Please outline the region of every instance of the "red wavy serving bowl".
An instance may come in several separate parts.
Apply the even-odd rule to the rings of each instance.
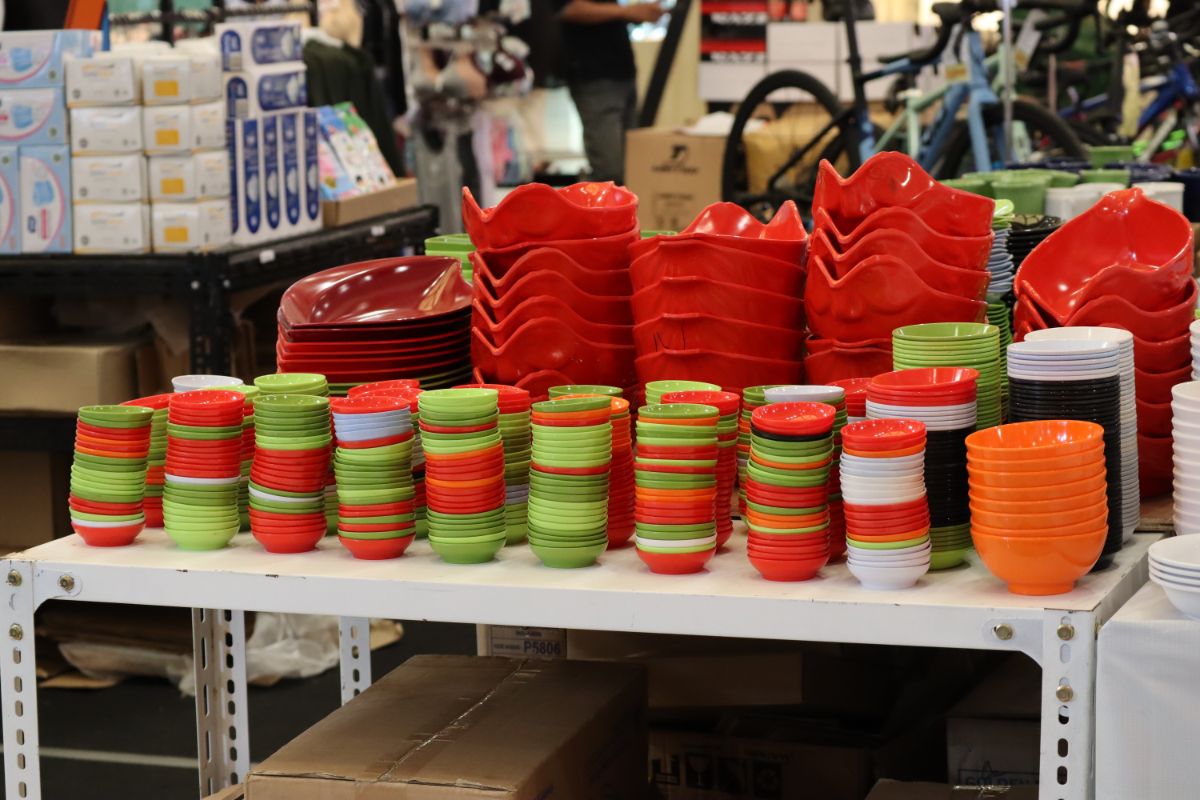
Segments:
[[[522,259],[538,249],[550,249],[563,253],[585,268],[596,271],[627,270],[631,258],[629,248],[640,239],[636,229],[617,235],[584,239],[567,239],[521,244],[499,249],[487,249],[481,248],[477,251],[486,263],[491,276],[498,280],[503,279],[520,264]]]
[[[801,329],[804,324],[804,302],[797,297],[733,285],[698,277],[665,277],[636,293],[631,297],[634,319],[638,323],[667,314],[684,314],[695,313],[734,319],[741,319],[780,328]]]
[[[1139,431],[1138,440],[1139,466],[1139,484],[1141,497],[1146,498],[1155,497],[1166,494],[1172,490],[1173,474],[1173,440],[1171,436],[1156,436],[1146,435]]]
[[[983,300],[991,275],[983,269],[963,269],[938,262],[930,257],[906,234],[893,230],[879,230],[868,233],[844,253],[839,253],[834,247],[828,235],[819,229],[814,232],[810,245],[810,257],[820,257],[838,279],[846,278],[860,263],[869,263],[873,257],[895,258],[901,261],[927,285],[931,288],[970,299]]]
[[[544,370],[556,371],[567,379],[558,382],[565,384],[593,381],[605,385],[628,386],[635,382],[634,362],[635,348],[631,345],[624,346],[600,343],[586,338],[559,320],[544,318],[527,322],[510,333],[503,345],[495,346],[479,328],[472,332],[472,349],[473,363],[490,382],[515,385],[536,394],[529,384],[521,382],[523,378]]]
[[[582,291],[566,279],[551,273],[542,272],[530,274],[513,286],[511,291],[499,297],[494,297],[480,284],[476,283],[476,299],[473,305],[474,311],[482,308],[493,323],[502,323],[514,313],[524,312],[527,316],[539,301],[550,301],[570,309],[582,318],[593,322],[616,325],[631,325],[632,319],[628,295],[608,296],[595,295]]]
[[[1179,369],[1163,372],[1148,372],[1135,367],[1135,381],[1137,398],[1150,403],[1171,403],[1171,388],[1180,383],[1192,381],[1192,367],[1190,364]]]
[[[985,269],[990,253],[994,236],[990,231],[987,235],[968,237],[950,236],[939,233],[928,226],[920,216],[907,208],[891,207],[877,210],[851,230],[840,230],[824,208],[815,208],[813,213],[814,230],[820,229],[827,233],[839,252],[845,252],[870,233],[880,230],[893,230],[905,233],[929,256],[939,262],[966,269]]]
[[[764,358],[797,360],[803,352],[804,331],[787,329],[702,314],[665,314],[640,323],[633,328],[634,342],[640,356],[665,349],[679,350],[696,349],[718,352],[751,354]]]
[[[1123,297],[1110,295],[1090,301],[1076,310],[1065,324],[1069,326],[1106,325],[1128,329],[1135,337],[1155,342],[1161,342],[1177,338],[1187,331],[1190,323],[1194,320],[1198,294],[1197,283],[1189,279],[1184,300],[1177,305],[1167,309],[1151,312],[1140,310]]]
[[[860,342],[841,342],[829,339],[810,339],[805,343],[808,351],[804,361],[805,373],[809,381],[816,384],[825,384],[852,378],[869,378],[892,369],[891,339],[877,339]]]
[[[630,266],[630,276],[634,291],[644,289],[663,277],[696,277],[799,297],[803,289],[805,272],[798,264],[684,237],[660,237],[658,247],[634,259]]]
[[[597,269],[586,267],[566,252],[550,247],[538,247],[525,253],[502,275],[495,275],[484,254],[477,251],[471,254],[473,270],[472,280],[476,287],[483,286],[492,297],[502,297],[531,275],[552,274],[569,282],[582,291],[591,294],[613,296],[631,294],[630,277],[625,269]]]
[[[678,235],[670,237],[655,236],[630,246],[630,253],[634,259],[652,251],[667,239],[678,241],[688,240],[740,250],[750,254],[772,258],[798,265],[803,263],[807,236],[800,213],[794,202],[788,201],[781,205],[769,223],[765,225],[754,216],[733,203],[715,203],[704,209],[688,227]]]
[[[492,320],[488,309],[477,300],[473,305],[473,332],[482,333],[488,342],[501,347],[520,329],[528,324],[545,320],[556,320],[578,336],[599,343],[632,346],[632,325],[609,324],[584,318],[576,309],[556,297],[543,296],[529,299],[510,309],[502,323]]]
[[[898,207],[908,208],[923,218],[936,231],[957,236],[982,236],[990,233],[994,206],[992,199],[943,185],[926,173],[915,160],[904,154],[895,152],[882,152],[871,157],[849,177],[843,179],[827,160],[820,161],[812,206],[827,209],[840,230],[850,230],[879,208]]]
[[[1191,345],[1191,337],[1190,332],[1167,340],[1156,342],[1134,337],[1135,365],[1140,369],[1150,372],[1168,372],[1192,364]]]
[[[616,235],[637,229],[637,195],[611,182],[584,182],[557,189],[544,184],[533,183],[520,186],[506,195],[497,206],[486,210],[480,208],[469,189],[463,188],[462,212],[465,229],[477,249],[495,249],[523,243]]]

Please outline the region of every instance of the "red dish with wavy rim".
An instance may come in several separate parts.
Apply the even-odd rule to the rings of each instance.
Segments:
[[[492,310],[479,300],[473,302],[473,331],[484,331],[489,341],[501,346],[512,333],[523,325],[545,319],[557,320],[591,340],[607,344],[624,345],[632,344],[632,326],[628,323],[611,323],[599,316],[591,316],[592,312],[607,313],[602,304],[584,304],[577,308],[559,297],[541,296],[528,299],[508,309],[503,320],[499,321],[492,317]],[[623,307],[628,312],[628,302],[623,302],[611,307]],[[628,318],[622,311],[617,317]]]
[[[1171,436],[1153,436],[1144,434],[1139,429],[1138,440],[1139,462],[1139,484],[1141,497],[1148,498],[1164,495],[1171,491],[1173,479],[1173,440]]]
[[[666,314],[644,321],[633,327],[633,338],[639,354],[648,354],[663,349],[685,350],[691,348],[716,352],[745,353],[767,358],[797,360],[803,351],[804,331],[797,329],[787,329],[702,314]]]
[[[583,182],[559,188],[537,183],[525,184],[508,193],[497,206],[484,210],[478,205],[468,187],[463,188],[462,214],[465,229],[477,249],[497,249],[523,243],[617,235],[637,228],[638,198],[633,192],[612,182]]]
[[[671,379],[717,382],[727,391],[740,391],[743,387],[769,384],[795,384],[803,382],[803,367],[799,361],[769,359],[739,354],[718,353],[699,350],[664,350],[639,356],[636,361],[637,376],[644,382]]]
[[[657,247],[635,258],[629,266],[633,292],[653,284],[663,277],[699,277],[792,296],[799,296],[804,287],[805,271],[799,263],[748,253],[738,248],[718,245],[693,238],[675,237],[658,237]]]
[[[407,536],[389,539],[372,539],[368,540],[347,538],[342,536],[338,537],[339,541],[354,558],[364,560],[384,560],[400,557],[415,539],[415,534]]]
[[[516,385],[531,391],[529,385],[521,383],[522,379],[537,372],[551,370],[568,379],[557,383],[582,383],[585,379],[606,385],[629,386],[635,381],[634,363],[635,347],[600,343],[589,339],[560,320],[544,318],[527,322],[509,334],[502,346],[495,346],[481,329],[472,331],[472,354],[475,367],[493,382]]]
[[[861,263],[880,257],[902,261],[923,283],[931,288],[969,299],[984,300],[991,274],[983,269],[965,269],[938,262],[926,254],[908,235],[896,230],[879,230],[870,232],[860,239],[845,253],[839,253],[824,230],[817,229],[810,244],[810,257],[819,256],[838,279],[845,278]]]
[[[1172,437],[1172,408],[1170,402],[1158,403],[1150,403],[1138,397],[1136,400],[1137,426],[1139,434],[1154,437]],[[1146,456],[1139,456],[1139,461],[1143,461]]]
[[[991,232],[994,203],[991,199],[943,185],[926,173],[915,160],[904,154],[895,152],[883,152],[872,156],[848,178],[842,178],[827,160],[820,162],[813,198],[813,207],[827,209],[833,221],[843,230],[851,230],[877,209],[893,207],[907,208],[920,216],[935,230],[953,236],[983,236]]]
[[[1136,398],[1152,404],[1163,403],[1171,403],[1171,388],[1180,383],[1192,381],[1192,366],[1188,365],[1182,368],[1168,372],[1145,372],[1140,369],[1135,369]]]
[[[401,322],[429,320],[462,310],[471,302],[472,288],[462,279],[461,262],[453,257],[412,256],[359,262],[321,271],[298,281],[286,290],[281,299],[279,317],[282,324],[291,330],[319,327],[373,326],[393,326]]]
[[[518,285],[535,275],[539,282],[549,281],[551,276],[571,284],[584,293],[602,296],[628,296],[631,292],[630,274],[627,270],[612,267],[601,269],[586,266],[568,253],[556,248],[539,246],[527,251],[501,274],[497,274],[489,264],[487,253],[475,252],[470,255],[473,268],[472,282],[491,296],[499,298],[519,289]],[[535,291],[531,294],[553,294],[553,291]]]
[[[824,261],[815,253],[808,258],[809,270],[804,303],[810,330],[818,337],[849,341],[887,337],[898,327],[932,321],[983,322],[986,317],[986,303],[931,289],[904,262],[889,256],[874,256],[861,262],[844,278],[835,280]]]
[[[805,373],[809,381],[816,384],[834,384],[847,379],[869,378],[892,368],[891,341],[887,340],[886,346],[875,346],[863,343],[844,343],[831,340],[809,339],[807,345],[809,353],[804,360]]]
[[[473,309],[484,309],[489,320],[497,324],[503,322],[511,315],[539,300],[553,299],[573,310],[582,318],[591,321],[614,325],[631,325],[632,321],[628,292],[622,295],[597,295],[582,290],[567,279],[555,273],[538,272],[527,274],[514,284],[510,290],[499,296],[494,296],[479,283],[475,284],[476,296]]]
[[[804,301],[795,296],[789,296],[697,277],[663,277],[657,282],[635,293],[631,299],[634,320],[640,323],[667,314],[701,314],[732,319],[739,319],[773,327],[798,330],[804,327]]]
[[[1167,341],[1178,337],[1188,330],[1188,326],[1194,320],[1198,294],[1196,281],[1189,281],[1184,300],[1178,305],[1159,311],[1147,312],[1137,308],[1123,297],[1111,295],[1094,300],[1082,306],[1074,312],[1066,324],[1070,326],[1106,325],[1128,329],[1135,337],[1154,342]]]
[[[552,249],[566,255],[579,264],[591,270],[615,270],[626,273],[630,262],[629,247],[640,240],[637,229],[625,233],[609,236],[586,239],[569,239],[521,244],[499,249],[478,248],[478,252],[486,263],[492,277],[499,280],[518,270],[522,259],[534,251],[540,249]]]
[[[878,209],[852,230],[842,230],[837,227],[825,209],[816,207],[813,213],[814,229],[826,232],[838,251],[844,253],[861,239],[876,230],[894,230],[905,233],[928,255],[936,261],[960,268],[973,270],[986,268],[994,236],[990,231],[987,235],[969,237],[949,236],[937,232],[928,226],[923,219],[909,209],[896,207]]]
[[[1135,363],[1137,368],[1149,372],[1169,372],[1192,364],[1190,333],[1185,333],[1179,336],[1164,341],[1154,342],[1134,337],[1134,345]]]

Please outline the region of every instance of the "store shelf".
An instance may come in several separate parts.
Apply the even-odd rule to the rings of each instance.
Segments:
[[[527,547],[506,548],[494,563],[472,566],[444,565],[425,542],[417,542],[401,560],[377,562],[355,561],[335,540],[326,539],[314,553],[282,556],[267,554],[245,533],[220,552],[193,553],[177,550],[162,531],[146,531],[135,546],[116,549],[89,548],[73,535],[12,556],[3,567],[8,576],[0,630],[8,630],[14,659],[2,658],[6,779],[10,796],[36,797],[36,693],[31,636],[34,608],[49,599],[160,605],[194,608],[198,660],[203,712],[199,718],[201,741],[246,732],[242,610],[327,614],[342,617],[343,698],[370,683],[369,663],[364,660],[366,619],[373,616],[453,622],[1020,651],[1043,665],[1042,797],[1080,799],[1091,796],[1096,631],[1146,580],[1146,551],[1158,535],[1138,534],[1107,570],[1085,577],[1070,594],[1044,598],[1013,596],[979,564],[927,575],[916,588],[898,592],[864,591],[842,565],[827,566],[819,579],[799,584],[762,581],[747,560],[740,533],[704,574],[662,577],[648,572],[631,548],[604,555],[597,567],[564,571],[542,567]],[[200,771],[208,789],[244,774],[248,764],[230,741],[211,746]]]

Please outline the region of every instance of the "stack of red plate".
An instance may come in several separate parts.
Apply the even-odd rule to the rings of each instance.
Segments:
[[[527,184],[508,194],[495,208],[481,210],[468,189],[463,190],[463,220],[477,251],[471,255],[475,287],[471,346],[477,381],[512,385],[529,391],[534,400],[544,399],[551,385],[592,382],[627,387],[634,383],[628,245],[637,240],[637,197],[612,183],[581,183],[559,189],[540,184]]]
[[[766,226],[732,202],[709,205],[680,235],[651,237],[631,247],[632,306],[638,377],[643,383],[659,379],[718,380],[721,386],[738,391],[749,385],[800,382],[804,323],[803,298],[806,234],[797,208],[789,200]]]
[[[868,387],[871,381],[871,377],[858,377],[832,381],[830,385],[842,387],[845,391],[845,398],[847,417],[847,423],[857,422],[866,418],[866,402],[868,391]]]
[[[470,315],[471,287],[462,279],[460,262],[454,258],[417,256],[359,262],[316,273],[292,285],[283,295],[278,313],[279,335],[276,354],[278,372],[311,372],[326,375],[332,395],[343,395],[352,384],[401,378],[419,380],[425,388],[449,387],[470,378]]]

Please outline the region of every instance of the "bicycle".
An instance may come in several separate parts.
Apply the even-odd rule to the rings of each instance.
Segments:
[[[940,20],[936,42],[926,49],[881,58],[882,68],[863,73],[853,14],[844,15],[855,102],[844,107],[830,89],[816,77],[802,71],[786,70],[769,75],[752,88],[736,112],[722,160],[722,197],[753,209],[765,204],[773,209],[787,199],[795,200],[802,208],[810,206],[818,162],[828,160],[846,175],[875,153],[901,146],[927,170],[938,177],[952,177],[970,169],[989,171],[1011,160],[1003,151],[1003,111],[997,91],[1002,82],[1003,51],[985,58],[980,35],[970,27],[975,14],[996,10],[995,0],[967,0],[961,3],[936,3],[932,9]],[[827,114],[830,120],[802,142],[786,142],[779,148],[790,154],[766,181],[765,191],[750,193],[744,185],[746,127],[759,106],[779,97],[783,89],[781,120],[795,107]],[[1084,157],[1084,148],[1065,121],[1036,103],[1018,99],[1013,101],[1015,159],[1027,161],[1033,152],[1075,158]],[[915,90],[902,91],[903,111],[886,130],[878,129],[870,119],[864,86],[885,77],[911,77],[940,61],[953,42],[955,58],[946,64],[945,85],[925,95]],[[1066,16],[1046,23],[1047,27],[1068,23],[1084,0],[1029,0],[1024,7],[1064,11]],[[931,126],[922,128],[919,116],[938,103],[942,104]],[[797,126],[776,123],[774,127],[782,134]],[[958,112],[965,107],[967,120],[958,120]]]

